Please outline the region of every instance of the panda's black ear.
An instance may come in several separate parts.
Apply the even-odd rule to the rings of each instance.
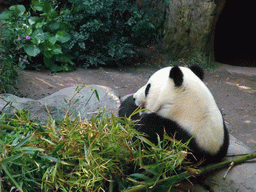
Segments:
[[[181,70],[178,66],[175,66],[171,68],[170,72],[169,77],[173,79],[175,86],[179,87],[180,86],[182,85],[183,81],[183,74]]]
[[[193,65],[189,67],[191,70],[192,71],[203,81],[204,77],[204,71],[202,67],[198,65],[194,64],[196,65]]]

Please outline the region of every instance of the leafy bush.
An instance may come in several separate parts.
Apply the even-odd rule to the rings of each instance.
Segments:
[[[31,9],[26,11],[26,8],[22,5],[14,5],[0,15],[3,25],[0,29],[1,35],[5,42],[3,52],[6,56],[11,55],[19,63],[19,67],[23,68],[33,68],[44,65],[54,72],[61,71],[68,71],[73,69],[74,65],[83,65],[86,67],[102,65],[110,65],[123,62],[126,59],[132,57],[134,53],[133,46],[139,42],[148,42],[154,33],[154,27],[149,20],[143,17],[144,13],[135,7],[135,3],[124,0],[69,0],[65,2],[72,7],[62,5],[60,9],[57,2],[53,1],[51,3],[47,0],[42,1],[36,0],[32,0],[31,5]]]
[[[204,68],[210,71],[219,67],[219,64],[215,62],[210,61],[208,57],[205,54],[198,52],[195,53],[190,55],[186,57],[182,57],[181,55],[178,55],[174,53],[169,55],[171,59],[170,58],[169,64],[172,65],[181,65],[181,66],[185,65],[198,64],[202,66]]]
[[[14,87],[14,86],[16,82],[17,72],[15,67],[12,62],[12,58],[5,58],[2,60],[0,60],[1,64],[0,65],[0,93],[5,92],[11,92],[15,90]]]
[[[85,122],[77,121],[70,121],[68,118],[57,123],[53,120],[49,121],[47,125],[43,126],[38,122],[31,121],[29,114],[23,111],[19,111],[15,118],[6,114],[2,114],[0,120],[1,133],[0,140],[0,172],[1,176],[0,187],[1,191],[19,190],[20,191],[94,191],[119,191],[139,184],[147,186],[147,183],[152,183],[153,188],[157,187],[158,180],[180,172],[182,162],[185,156],[184,154],[185,146],[169,137],[166,137],[167,142],[157,146],[151,143],[143,137],[138,135],[132,128],[132,124],[131,120],[126,118],[122,119],[113,116],[109,117],[104,114],[100,116],[94,117]],[[141,142],[146,143],[151,146],[149,150],[141,150]],[[139,139],[137,142],[131,143],[131,139],[136,135]],[[170,188],[169,184],[164,187]]]
[[[150,34],[154,32],[154,27],[148,19],[144,19],[143,14],[135,5],[125,0],[70,0],[70,2],[74,3],[74,10],[67,10],[63,16],[64,20],[72,23],[73,28],[72,33],[73,38],[70,43],[70,48],[80,62],[85,62],[85,67],[96,66],[99,64],[110,65],[118,62],[122,63],[123,60],[131,57],[135,53],[133,47],[136,43],[143,42],[148,42],[152,39]]]
[[[45,1],[32,1],[32,9],[35,11],[39,11],[43,12],[40,17],[36,16],[31,16],[29,12],[25,12],[26,10],[23,5],[15,5],[10,7],[8,11],[6,11],[0,15],[4,26],[0,28],[6,43],[4,48],[6,56],[10,55],[14,55],[15,57],[19,57],[19,67],[23,68],[34,67],[34,64],[39,64],[44,65],[44,64],[54,72],[62,70],[70,70],[67,65],[73,65],[72,58],[67,52],[68,51],[65,47],[65,43],[70,40],[70,35],[66,32],[66,28],[67,24],[58,20],[59,15],[51,6],[49,2]],[[60,62],[63,64],[59,66],[54,62]],[[42,59],[40,61],[36,62],[38,59]]]

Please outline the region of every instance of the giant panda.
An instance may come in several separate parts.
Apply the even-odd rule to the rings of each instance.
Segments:
[[[146,109],[143,114],[130,117],[134,120],[137,120],[135,127],[139,132],[145,133],[152,142],[156,144],[158,140],[158,136],[163,139],[164,132],[178,140],[182,141],[183,143],[189,141],[189,147],[196,161],[202,160],[203,158],[205,164],[219,162],[226,156],[229,144],[229,135],[221,113],[211,93],[204,83],[203,84],[204,73],[203,69],[197,65],[193,65],[190,67],[173,66],[163,68],[155,72],[149,79],[147,83],[134,94],[126,98],[121,104],[119,111],[119,117],[129,116],[136,108],[141,107]]]

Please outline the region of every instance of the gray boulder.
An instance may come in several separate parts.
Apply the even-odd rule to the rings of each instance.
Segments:
[[[83,88],[76,94],[77,90],[77,86],[66,88],[59,91],[42,99],[36,100],[25,98],[21,98],[11,94],[0,94],[0,109],[3,109],[4,112],[8,112],[12,113],[16,112],[16,109],[29,111],[32,119],[38,119],[43,122],[51,118],[55,119],[60,120],[64,118],[67,110],[69,110],[73,117],[77,117],[79,115],[81,119],[87,118],[93,115],[98,114],[98,112],[102,113],[105,107],[105,113],[112,113],[117,114],[118,109],[120,105],[120,101],[117,95],[111,88],[103,86],[97,85],[90,85]],[[98,93],[99,99],[97,98],[94,89]],[[68,101],[73,98],[69,107]],[[4,107],[10,100],[11,104]]]

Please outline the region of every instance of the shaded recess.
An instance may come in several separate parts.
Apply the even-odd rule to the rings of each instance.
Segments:
[[[256,26],[254,21],[256,17],[255,5],[254,1],[247,0],[241,1],[227,0],[215,26],[214,45],[215,61],[227,64],[245,66],[249,66],[256,67]]]

